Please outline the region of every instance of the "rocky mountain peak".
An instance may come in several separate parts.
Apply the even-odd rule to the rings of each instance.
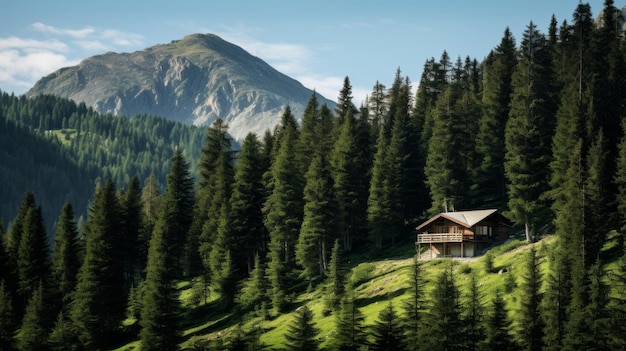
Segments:
[[[110,52],[85,59],[78,65],[61,69],[39,80],[26,95],[52,94],[85,103],[99,112],[131,116],[137,114],[152,114],[195,125],[209,125],[217,118],[221,118],[229,124],[229,131],[236,139],[243,139],[248,132],[254,132],[260,135],[277,124],[286,105],[290,106],[295,116],[300,117],[313,92],[296,81],[277,71],[262,60],[250,54],[240,47],[228,42],[213,34],[193,34],[166,44],[161,44],[131,53],[116,53]],[[335,103],[318,95],[319,102],[333,107]]]

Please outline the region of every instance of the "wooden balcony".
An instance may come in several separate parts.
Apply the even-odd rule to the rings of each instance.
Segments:
[[[459,233],[434,233],[432,234],[418,234],[417,239],[418,244],[438,243],[457,242],[463,242],[463,234]]]

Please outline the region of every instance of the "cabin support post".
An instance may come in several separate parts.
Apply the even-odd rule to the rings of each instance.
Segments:
[[[464,256],[464,244],[462,240],[461,242],[461,258],[465,257]]]

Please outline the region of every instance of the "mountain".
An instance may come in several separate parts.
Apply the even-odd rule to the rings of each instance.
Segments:
[[[197,125],[209,125],[217,118],[221,118],[229,124],[229,131],[237,139],[243,139],[248,132],[255,132],[260,135],[277,124],[286,105],[290,106],[294,115],[299,118],[313,93],[299,82],[279,72],[263,61],[237,46],[211,34],[193,34],[167,44],[159,45],[131,53],[108,53],[87,58],[75,66],[63,68],[39,80],[26,94],[30,97],[42,94],[51,94],[85,103],[98,112],[130,116],[140,114],[158,115],[180,122]],[[318,103],[325,103],[330,107],[336,104],[318,95]]]

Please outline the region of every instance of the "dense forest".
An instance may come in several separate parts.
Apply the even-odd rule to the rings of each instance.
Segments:
[[[367,101],[358,108],[352,102],[350,79],[346,77],[334,111],[318,103],[313,94],[299,122],[287,106],[277,127],[261,136],[250,134],[236,148],[226,124],[218,119],[208,128],[187,127],[152,116],[120,117],[100,115],[80,104],[46,95],[30,99],[3,94],[0,103],[0,170],[2,213],[15,213],[0,230],[0,350],[101,350],[117,348],[139,337],[141,350],[174,350],[183,343],[183,323],[191,314],[182,307],[177,284],[193,279],[195,300],[215,299],[211,307],[237,322],[256,315],[269,320],[297,308],[281,345],[262,345],[258,329],[240,330],[225,342],[207,341],[196,349],[257,350],[261,349],[316,350],[322,347],[312,310],[294,301],[293,294],[324,286],[324,314],[336,316],[337,325],[327,348],[341,350],[626,350],[626,154],[626,42],[613,1],[607,0],[597,26],[588,3],[576,6],[571,23],[553,18],[545,35],[531,21],[518,42],[507,27],[500,43],[483,60],[450,58],[447,52],[426,61],[415,94],[410,80],[398,69],[390,88],[377,81]],[[550,235],[556,240],[542,256],[530,249],[516,288],[522,298],[514,313],[508,313],[501,291],[482,297],[475,279],[469,285],[469,298],[462,298],[451,267],[427,282],[416,258],[409,279],[410,298],[399,310],[391,304],[381,312],[375,325],[366,325],[353,293],[358,282],[346,275],[350,255],[375,252],[414,241],[414,227],[429,215],[443,211],[495,207],[510,217],[528,244]],[[59,208],[51,234],[44,219],[45,207]],[[602,250],[609,238],[617,244],[609,250]],[[76,211],[88,211],[85,220],[79,220]],[[548,269],[540,269],[540,260],[546,260]],[[28,183],[32,189],[15,194]]]
[[[164,186],[172,151],[176,145],[185,145],[184,156],[194,163],[194,172],[206,132],[206,128],[197,128],[170,121],[157,116],[141,115],[126,118],[122,116],[101,115],[86,107],[84,103],[76,104],[72,101],[51,96],[40,96],[29,99],[24,96],[18,97],[0,92],[0,181],[0,218],[5,224],[14,218],[23,194],[31,189],[40,199],[49,232],[53,230],[53,223],[65,202],[71,201],[80,217],[86,215],[89,200],[97,180],[111,179],[117,184],[127,184],[132,176],[136,175],[143,180],[153,173],[159,186]]]

